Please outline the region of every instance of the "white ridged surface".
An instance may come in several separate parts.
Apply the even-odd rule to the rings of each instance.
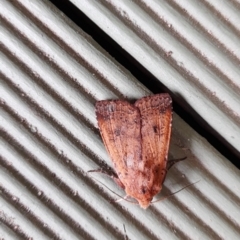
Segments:
[[[240,50],[239,46],[240,38],[239,26],[240,16],[240,3],[227,1],[191,1],[187,0],[181,1],[158,1],[154,0],[144,1],[127,1],[109,0],[102,1],[86,0],[80,1],[70,0],[124,49],[136,59],[175,94],[179,96],[179,101],[187,108],[191,107],[218,133],[239,153],[240,129],[240,100],[239,96],[240,92],[239,78],[240,74]]]
[[[200,179],[198,183],[162,202],[156,203],[146,210],[142,210],[137,206],[124,201],[117,203],[110,201],[116,198],[111,192],[95,180],[94,177],[124,197],[124,193],[108,177],[98,174],[86,174],[88,170],[95,169],[106,164],[111,164],[96,127],[94,104],[96,100],[122,97],[137,98],[151,93],[112,59],[86,35],[46,2],[34,1],[7,1],[1,4],[0,13],[2,20],[0,35],[0,165],[0,237],[7,239],[26,238],[41,239],[126,239],[126,234],[129,239],[238,239],[240,232],[240,212],[239,208],[240,200],[239,171],[223,157],[174,113],[172,144],[170,154],[173,159],[187,154],[187,160],[176,165],[168,174],[164,185],[163,196],[175,191]],[[177,83],[174,91],[182,91]]]

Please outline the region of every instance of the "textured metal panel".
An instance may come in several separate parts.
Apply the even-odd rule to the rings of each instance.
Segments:
[[[166,179],[162,195],[165,196],[199,179],[198,183],[162,202],[156,203],[146,210],[142,210],[137,206],[124,201],[118,202],[111,201],[115,198],[110,191],[93,178],[96,178],[123,196],[123,192],[108,178],[97,174],[89,176],[86,172],[110,163],[97,129],[94,108],[95,100],[114,98],[137,98],[151,93],[133,78],[130,73],[120,66],[90,38],[46,1],[3,1],[0,10],[1,23],[0,28],[0,188],[0,237],[6,239],[127,239],[238,239],[240,232],[240,208],[239,171],[175,114],[173,121],[173,134],[170,153],[171,159],[187,155],[187,160],[173,167]],[[180,91],[180,85],[176,82],[176,91]],[[150,62],[150,55],[146,55]]]
[[[239,96],[240,92],[239,78],[240,74],[240,52],[239,48],[240,36],[239,26],[240,18],[240,3],[236,1],[193,1],[185,0],[181,1],[167,0],[132,1],[104,0],[100,1],[88,0],[79,1],[71,0],[74,4],[123,48],[129,53],[175,94],[180,104],[195,116],[200,116],[227,142],[231,145],[240,156],[239,144],[240,140],[240,100]]]

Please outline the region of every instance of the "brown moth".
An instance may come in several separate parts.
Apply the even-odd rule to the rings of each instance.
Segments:
[[[167,161],[171,131],[172,113],[172,100],[169,94],[165,93],[144,97],[138,100],[134,104],[121,100],[105,100],[96,102],[96,114],[101,136],[113,163],[116,172],[115,181],[123,188],[128,196],[136,199],[142,208],[147,208],[154,196],[160,192],[167,172],[172,165],[177,161]]]

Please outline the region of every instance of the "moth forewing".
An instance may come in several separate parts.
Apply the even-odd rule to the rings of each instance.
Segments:
[[[142,98],[135,103],[135,106],[140,110],[141,120],[141,134],[142,156],[142,161],[144,164],[143,171],[147,179],[146,184],[142,187],[145,188],[145,193],[142,198],[142,207],[143,205],[143,201],[147,203],[147,199],[152,199],[162,189],[162,185],[166,175],[167,171],[167,158],[169,146],[171,130],[172,112],[172,102],[171,97],[167,94],[159,94],[151,96]]]
[[[124,181],[125,176],[128,176],[132,166],[134,165],[133,161],[139,161],[141,158],[141,145],[139,139],[141,138],[140,133],[140,115],[138,109],[126,101],[115,100],[105,101],[107,100],[97,102],[96,107],[96,113],[99,127],[102,138],[110,156],[114,166],[114,168],[120,180],[124,183],[129,180]],[[126,184],[123,185],[126,187]]]

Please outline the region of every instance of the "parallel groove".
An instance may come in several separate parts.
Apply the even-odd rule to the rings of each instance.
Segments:
[[[52,169],[57,169],[59,169],[59,165],[56,165],[54,168],[50,167],[51,168],[45,166],[40,163],[40,168],[38,168],[38,171],[44,176],[49,179],[51,178],[51,181],[54,181],[56,186],[60,185],[61,187],[60,189],[65,192],[68,196],[71,191],[73,192],[72,188],[70,187],[72,184],[69,186],[63,186],[66,184],[62,182],[62,181],[58,176],[62,176],[65,174],[56,174],[56,171]],[[50,199],[46,199],[44,202],[48,203],[48,205],[52,205],[53,209],[52,209],[55,213],[56,214],[61,214],[58,209],[60,209],[58,206],[56,210],[54,204],[49,204],[53,201]],[[30,153],[27,153],[27,159],[34,159],[35,157],[34,163],[35,168],[37,163],[37,165],[38,165],[40,161],[35,156]],[[57,153],[59,152],[54,151],[58,158],[66,162],[67,167],[69,167],[70,163],[69,164],[70,161],[60,154]],[[14,139],[11,139],[11,141],[15,146],[20,144],[18,142],[14,143]],[[23,150],[23,146],[20,145],[19,148],[20,148],[22,153],[24,152]],[[66,220],[67,218],[68,217],[63,215],[61,218]],[[77,221],[75,221],[72,225],[78,226]],[[10,139],[12,137],[10,136],[6,136],[6,139]],[[19,181],[22,182],[26,187],[26,183],[23,182],[25,181]],[[6,128],[9,129],[9,127],[7,127],[7,123],[5,123]],[[14,135],[19,135],[16,131]],[[79,199],[78,203],[83,201]],[[1,114],[2,118],[5,115]],[[4,136],[4,133],[2,133],[1,136]],[[39,190],[37,190],[37,192],[42,192]],[[34,131],[35,134],[38,131]],[[33,145],[30,143],[29,141],[29,145]],[[54,174],[55,175],[54,178],[52,178]],[[41,195],[41,199],[43,200],[42,197]],[[3,124],[4,118],[2,122]],[[73,169],[76,169],[76,165],[75,168]],[[81,180],[83,177],[82,175]],[[109,228],[110,227],[106,228],[109,229]],[[49,148],[49,143],[48,146]],[[52,152],[53,148],[51,151]],[[89,210],[89,205],[88,208]]]
[[[47,1],[5,1],[0,8],[0,17],[3,21],[0,27],[0,164],[0,238],[13,239],[19,238],[28,239],[127,239],[220,239],[237,239],[240,233],[239,219],[240,215],[239,207],[240,203],[239,171],[232,165],[174,113],[173,132],[170,154],[171,158],[187,155],[187,160],[177,165],[168,173],[161,196],[166,196],[193,182],[199,182],[162,202],[155,203],[144,212],[139,206],[123,201],[114,203],[115,196],[97,180],[122,196],[124,192],[116,187],[112,180],[99,174],[87,174],[88,170],[111,165],[98,131],[94,110],[95,101],[101,99],[120,98],[135,99],[151,93],[143,86],[126,70],[115,61],[88,36],[79,29]],[[171,82],[177,71],[185,74],[192,81],[191,72],[185,71],[184,66],[178,66],[177,60],[172,58],[172,53],[153,39],[148,40],[156,44],[151,46],[151,51],[158,49],[158,54],[152,59],[162,61],[159,56],[170,55],[164,61],[178,69],[172,71]],[[121,15],[113,6],[111,11],[115,10],[115,15],[131,27],[132,18],[127,22],[126,15]],[[229,119],[238,123],[238,114],[227,108],[232,115]],[[153,24],[160,23],[167,28],[167,24],[159,18],[155,14]],[[146,33],[137,26],[132,31],[142,36]],[[229,103],[221,103],[216,95],[215,102],[221,109]],[[175,81],[174,93],[180,91],[179,82]],[[236,96],[240,89],[229,87]],[[150,8],[142,11],[145,15],[154,9]],[[101,1],[108,7],[111,2]],[[179,32],[170,30],[172,36]],[[141,5],[133,7],[139,8],[145,4],[142,0]],[[195,57],[199,51],[191,51]],[[187,88],[192,89],[196,88],[195,84]],[[204,83],[199,82],[205,92]],[[167,75],[163,71],[163,80]],[[232,100],[236,105],[239,100]],[[196,62],[201,64],[202,58]]]
[[[237,30],[237,21],[222,20],[223,16],[230,17],[230,12],[235,18],[239,18],[238,10],[229,3],[222,1],[212,8],[207,8],[213,4],[206,1],[158,1],[136,1],[132,2],[126,1],[79,1],[72,0],[73,3],[119,44],[174,93],[176,93],[176,98],[183,107],[195,109],[197,115],[201,116],[212,128],[222,136],[222,141],[226,141],[235,148],[235,153],[239,155],[239,149],[236,143],[240,140],[239,129],[240,118],[239,107],[240,86],[237,80],[240,73],[238,66],[240,62],[239,41],[239,32],[234,31],[228,26],[232,23]],[[209,115],[206,109],[212,109],[213,114]],[[217,9],[217,14],[212,13],[213,8]],[[220,10],[228,8],[225,14]],[[221,122],[226,123],[223,129]]]
[[[226,80],[224,81],[228,84],[234,89],[238,90],[237,94],[238,93],[240,92],[240,85],[231,81],[231,79],[225,74],[221,70],[221,69],[216,66],[212,64],[212,61],[202,54],[198,47],[194,45],[195,44],[190,41],[192,40],[187,38],[187,32],[181,33],[172,29],[170,33],[173,37],[177,38],[179,42],[183,45],[188,46],[188,49],[190,49],[192,53],[206,65],[221,79],[221,78]],[[218,39],[213,36],[207,31],[205,29],[203,25],[199,25],[201,24],[195,20],[188,12],[176,3],[173,1],[169,1],[169,4],[178,12],[182,13],[182,14],[186,20],[190,21],[191,19],[191,25],[197,26],[198,30],[198,31],[195,32],[200,32],[204,33],[205,37],[210,38],[216,44],[214,45],[219,45],[223,48],[224,54],[224,56],[228,56],[231,60],[233,64],[237,64],[236,65],[240,63],[240,59],[235,56],[232,51],[228,51],[228,50],[225,45],[221,45]],[[153,17],[156,22],[160,25],[161,25],[167,32],[169,28],[169,24],[168,24],[159,16],[155,13],[154,9],[150,8],[145,4],[146,3],[141,1],[141,6],[143,9],[147,9],[146,12]],[[201,88],[200,84],[198,87]],[[171,62],[168,63],[171,64]]]

